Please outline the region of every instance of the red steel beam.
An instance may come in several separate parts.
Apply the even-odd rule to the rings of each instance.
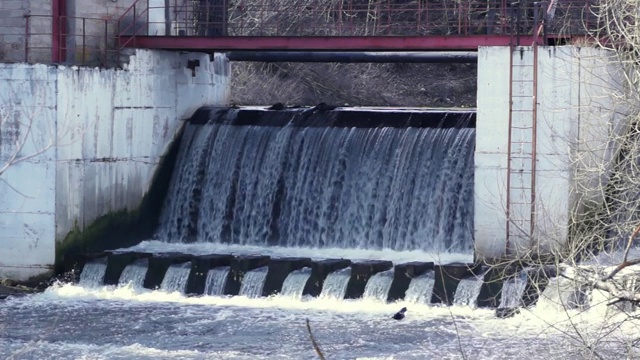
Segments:
[[[61,63],[66,59],[66,55],[65,51],[66,47],[67,19],[67,15],[66,0],[53,0],[51,6],[52,4],[52,36],[51,42],[52,62],[55,63]]]
[[[431,36],[386,36],[336,37],[328,36],[270,37],[248,36],[206,37],[190,36],[186,37],[172,36],[136,36],[135,42],[131,41],[131,36],[122,35],[118,39],[120,46],[130,46],[135,43],[135,48],[186,50],[230,51],[235,50],[303,50],[326,51],[442,51],[450,50],[475,51],[480,46],[509,46],[511,41],[511,35]],[[535,36],[523,35],[519,37],[521,45],[532,45]]]

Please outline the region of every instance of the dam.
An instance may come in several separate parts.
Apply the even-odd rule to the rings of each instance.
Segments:
[[[363,358],[581,358],[593,350],[570,334],[611,337],[632,345],[633,325],[623,317],[637,306],[632,302],[613,303],[607,293],[569,279],[572,270],[554,262],[571,245],[573,216],[587,215],[611,196],[592,185],[607,183],[620,154],[610,139],[628,127],[612,110],[621,70],[609,51],[577,42],[576,37],[553,32],[553,14],[573,15],[568,3],[536,3],[531,9],[512,4],[484,8],[462,2],[450,9],[446,2],[369,2],[368,8],[358,1],[304,4],[281,10],[223,0],[191,2],[142,0],[86,3],[58,0],[2,3],[3,15],[26,11],[1,27],[0,70],[0,155],[0,181],[0,278],[38,286],[39,294],[0,296],[0,355],[10,358],[236,359]],[[340,59],[346,61],[470,62],[477,65],[476,108],[366,107],[335,104],[240,106],[231,103],[232,62],[248,58],[269,61]],[[614,359],[636,351],[615,343],[609,350]],[[635,274],[622,273],[625,289],[635,289]],[[451,20],[445,37],[437,31],[443,18]],[[401,307],[407,309],[403,320],[391,318]],[[11,36],[17,26],[25,31],[20,39]]]

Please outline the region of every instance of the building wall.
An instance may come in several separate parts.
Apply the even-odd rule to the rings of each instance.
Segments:
[[[7,120],[0,123],[0,164],[4,164],[17,152],[19,157],[34,156],[9,167],[0,177],[0,240],[0,277],[23,279],[49,271],[54,262],[56,245],[77,225],[82,230],[98,217],[122,209],[135,209],[148,189],[155,170],[185,119],[202,105],[227,104],[229,97],[229,64],[223,55],[218,55],[211,61],[209,55],[137,50],[125,70],[108,70],[20,64],[0,64],[0,79],[10,85],[0,87],[0,112]],[[193,70],[186,67],[189,60],[198,60],[200,65]]]
[[[509,240],[510,253],[516,255],[531,250],[542,253],[560,248],[566,241],[570,214],[580,212],[579,208],[586,200],[601,201],[595,182],[606,181],[607,164],[612,155],[612,149],[608,145],[612,132],[618,131],[620,123],[612,117],[612,93],[617,87],[615,67],[607,60],[609,54],[601,49],[567,47],[539,47],[538,54],[536,168],[536,201],[535,230],[533,238],[512,236]],[[492,259],[505,255],[507,246],[506,224],[507,194],[507,173],[509,134],[509,56],[513,56],[513,79],[523,82],[514,86],[513,109],[533,109],[532,96],[534,87],[526,81],[532,79],[533,50],[529,47],[518,48],[512,55],[508,47],[480,47],[479,51],[478,72],[477,121],[475,167],[475,234],[476,254],[479,259]],[[524,125],[529,115],[513,112],[513,127]],[[530,199],[528,204],[518,205],[512,202],[510,206],[512,214],[530,207]],[[532,141],[530,133],[524,132],[517,135],[517,129],[514,134],[523,141]],[[523,174],[531,167],[525,164]]]

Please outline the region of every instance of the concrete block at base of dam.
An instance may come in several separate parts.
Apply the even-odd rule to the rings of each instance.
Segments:
[[[230,266],[230,271],[225,288],[224,295],[238,295],[241,287],[242,281],[246,272],[269,265],[270,257],[266,256],[254,255],[256,256],[240,256],[233,259]]]
[[[368,281],[372,276],[380,272],[389,270],[393,267],[393,263],[390,261],[373,260],[363,262],[353,263],[351,266],[351,277],[348,283],[345,295],[345,299],[356,299],[361,298],[364,293],[365,288]]]
[[[454,300],[456,290],[461,279],[471,276],[479,272],[480,268],[480,265],[472,264],[465,264],[453,263],[455,264],[441,265],[436,265],[434,268],[435,281],[432,294],[431,303],[443,303],[447,305],[452,305]]]
[[[501,299],[501,295],[503,283],[505,277],[504,270],[496,268],[492,268],[487,271],[484,276],[483,281],[477,301],[477,306],[481,308],[496,308],[499,306]]]
[[[431,262],[410,262],[412,263],[397,264],[394,269],[394,277],[388,295],[387,301],[391,302],[404,299],[407,288],[408,289],[413,278],[422,275],[428,271],[433,269],[435,263]]]
[[[143,285],[145,288],[155,290],[159,288],[163,281],[167,270],[171,265],[189,262],[193,259],[192,255],[177,253],[165,253],[150,258],[148,268]]]
[[[351,261],[347,259],[324,259],[326,260],[313,261],[311,265],[312,272],[303,291],[303,295],[309,295],[315,297],[317,297],[321,294],[323,285],[327,275],[338,270],[351,266]]]
[[[187,283],[185,293],[188,294],[199,295],[204,293],[205,289],[206,281],[209,270],[217,267],[230,266],[233,259],[233,255],[225,255],[211,254],[213,255],[198,256],[192,259],[191,265],[191,269]]]
[[[284,282],[287,277],[291,272],[311,265],[311,258],[279,258],[277,259],[271,259],[271,260],[268,266],[268,272],[264,284],[262,296],[268,296],[280,293]]]
[[[122,273],[126,266],[135,261],[141,259],[148,258],[153,255],[149,253],[137,252],[130,252],[132,253],[113,254],[108,256],[107,267],[105,271],[104,281],[104,285],[118,285],[119,280]]]
[[[76,283],[80,280],[80,276],[85,265],[85,264],[104,258],[105,263],[107,261],[107,257],[110,253],[100,252],[96,253],[76,254],[70,257],[65,260],[64,265],[63,273],[70,273],[71,275],[70,280]]]

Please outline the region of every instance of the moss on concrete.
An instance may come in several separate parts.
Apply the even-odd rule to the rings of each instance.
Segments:
[[[108,213],[94,220],[92,224],[83,229],[76,223],[74,227],[61,242],[56,243],[55,273],[60,274],[67,271],[68,260],[79,254],[97,252],[131,246],[152,237],[158,225],[162,208],[168,189],[173,170],[177,157],[183,133],[182,129],[173,141],[168,150],[162,157],[153,178],[150,189],[143,197],[137,209],[124,209]]]

